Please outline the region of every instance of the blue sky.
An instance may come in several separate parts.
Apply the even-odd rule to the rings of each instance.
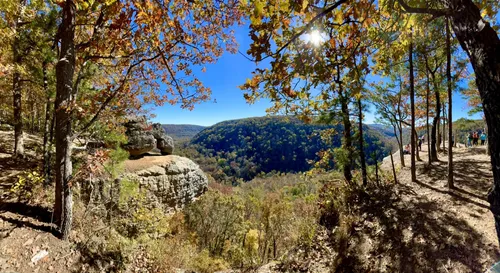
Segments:
[[[212,89],[212,101],[206,102],[196,105],[194,110],[190,111],[176,106],[172,106],[167,104],[161,107],[155,107],[153,112],[156,116],[152,121],[164,124],[191,124],[207,126],[226,120],[236,119],[248,117],[265,116],[266,114],[265,110],[271,105],[269,101],[261,100],[252,105],[247,104],[243,96],[243,91],[237,87],[244,83],[246,79],[251,77],[251,72],[256,68],[255,64],[239,54],[235,54],[225,53],[219,61],[215,64],[207,66],[207,71],[198,75],[203,84]],[[462,99],[461,94],[454,94],[453,99],[454,108],[453,111],[453,121],[462,117],[479,119],[480,115],[469,117],[467,113],[466,101]],[[248,28],[244,26],[236,29],[235,35],[242,52],[246,52],[251,41],[248,35]],[[366,114],[365,123],[369,124],[374,123],[374,110],[372,106],[371,112]]]

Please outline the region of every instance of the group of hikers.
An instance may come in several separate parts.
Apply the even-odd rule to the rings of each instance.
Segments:
[[[466,147],[471,147],[481,145],[481,146],[485,145],[487,137],[486,133],[483,131],[480,130],[476,131],[472,131],[467,134],[469,135],[466,135],[467,145]],[[479,145],[479,140],[481,140],[481,142]]]
[[[418,138],[418,150],[422,151],[422,145],[425,141],[425,135],[423,135]],[[411,148],[410,144],[408,144],[404,147],[403,152],[403,154],[411,154]]]
[[[477,146],[481,145],[482,146],[486,144],[487,136],[484,130],[483,131],[479,130],[475,131],[472,131],[468,133],[465,137],[466,147],[470,147]],[[422,145],[425,141],[425,135],[423,135],[418,138],[418,148],[421,152],[422,148]],[[410,144],[408,144],[404,147],[403,152],[403,154],[411,154],[411,148]],[[453,146],[455,143],[455,137],[454,135],[452,136],[451,145]],[[479,140],[481,141],[479,144]]]

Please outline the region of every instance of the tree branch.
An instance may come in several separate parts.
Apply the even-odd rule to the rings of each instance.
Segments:
[[[77,137],[82,133],[86,131],[99,117],[102,112],[113,99],[118,95],[125,84],[126,83],[129,76],[133,69],[134,68],[142,63],[147,61],[151,61],[159,57],[161,55],[159,54],[149,58],[142,59],[135,63],[129,66],[125,75],[121,83],[115,90],[101,105],[101,106],[96,113],[92,118],[82,129],[79,134],[76,134],[73,138],[73,139]]]
[[[444,10],[428,8],[417,8],[409,6],[404,0],[397,0],[397,1],[401,6],[404,10],[405,12],[410,13],[429,14],[433,15],[433,19],[438,17],[450,15],[450,11],[448,10]]]
[[[275,52],[260,59],[259,61],[266,59],[270,57],[273,57],[277,55],[286,48],[294,41],[310,29],[314,22],[315,22],[328,14],[344,3],[348,1],[346,0],[340,0],[335,3],[318,14],[307,23],[302,30],[297,33],[289,40]],[[251,59],[253,61],[257,61],[252,59]],[[241,52],[239,53],[243,55]],[[248,56],[247,59],[249,59]]]

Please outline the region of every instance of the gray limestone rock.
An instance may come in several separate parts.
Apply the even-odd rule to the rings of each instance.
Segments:
[[[208,180],[206,176],[197,164],[187,158],[174,155],[156,156],[146,157],[136,160],[130,160],[125,163],[127,172],[122,178],[130,179],[138,181],[141,188],[146,189],[148,199],[154,203],[166,209],[175,208],[181,208],[190,203],[206,191],[208,187]]]

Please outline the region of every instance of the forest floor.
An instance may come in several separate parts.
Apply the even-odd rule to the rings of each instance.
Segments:
[[[0,131],[0,272],[78,272],[79,253],[75,250],[74,245],[70,242],[60,240],[56,237],[54,227],[51,223],[51,204],[52,196],[36,196],[33,201],[28,203],[20,202],[11,194],[10,189],[17,180],[17,176],[26,171],[31,171],[40,166],[41,158],[35,157],[35,151],[41,151],[41,139],[25,133],[25,147],[26,155],[24,159],[16,159],[12,157],[13,132]],[[41,259],[37,261],[33,258],[38,254]]]
[[[440,160],[428,167],[426,145],[422,145],[424,150],[419,154],[423,161],[417,162],[417,183],[411,182],[409,167],[399,167],[399,156],[395,156],[394,160],[399,171],[396,199],[375,200],[361,217],[362,221],[355,228],[357,234],[352,237],[353,252],[366,270],[361,272],[484,272],[500,259],[500,255],[492,215],[489,211],[486,195],[493,181],[489,156],[485,154],[485,147],[466,148],[462,147],[454,149],[455,179],[456,189],[447,190],[447,156],[440,154]],[[60,241],[56,236],[51,221],[51,196],[39,196],[32,202],[27,204],[20,202],[10,194],[10,188],[17,180],[17,176],[26,170],[31,170],[40,165],[40,158],[36,158],[33,152],[41,146],[40,139],[28,135],[25,142],[28,151],[26,159],[18,160],[11,158],[13,133],[0,131],[0,272],[84,272],[81,263],[81,256],[73,242]],[[35,256],[45,251],[49,253],[37,262],[32,261]],[[391,172],[390,161],[384,160],[382,168]],[[410,157],[405,155],[405,165],[410,166]],[[317,259],[328,259],[328,257],[317,257]]]

